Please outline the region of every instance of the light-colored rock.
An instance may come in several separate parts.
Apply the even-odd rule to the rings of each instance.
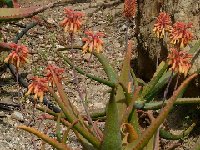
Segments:
[[[91,53],[87,53],[83,55],[83,59],[88,62],[90,60],[91,61],[92,60]]]
[[[121,28],[122,31],[125,31],[127,29],[127,25],[124,24]]]
[[[53,18],[49,18],[48,17],[47,22],[51,24],[55,24],[55,20]]]
[[[2,111],[0,113],[0,117],[6,117],[5,113]]]
[[[17,111],[15,111],[11,114],[11,118],[14,119],[15,119],[19,121],[24,121],[24,119],[23,114]]]
[[[64,46],[60,45],[56,45],[57,50],[59,48],[64,48]]]

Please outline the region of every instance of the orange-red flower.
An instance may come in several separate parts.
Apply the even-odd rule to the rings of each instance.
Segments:
[[[86,43],[85,44],[82,49],[83,49],[83,52],[87,52],[87,51],[91,52],[96,51],[98,53],[103,51],[103,46],[102,48],[103,42],[100,38],[105,36],[105,34],[101,32],[98,32],[94,33],[91,31],[86,31],[85,33],[87,36],[87,38],[83,38],[82,41]]]
[[[44,70],[47,72],[45,76],[50,84],[53,86],[54,83],[52,71],[54,72],[54,73],[57,77],[59,82],[61,82],[63,76],[64,70],[63,68],[60,68],[54,65],[48,65],[46,69]]]
[[[64,8],[64,12],[66,16],[66,17],[61,23],[60,21],[60,25],[64,27],[64,31],[66,32],[75,33],[79,30],[80,30],[82,23],[82,17],[85,15],[81,12],[75,11],[71,9],[67,8]]]
[[[170,35],[171,43],[175,45],[177,44],[178,46],[182,48],[186,46],[187,46],[187,45],[193,38],[193,34],[189,31],[187,30],[192,27],[192,23],[184,24],[186,23],[180,22],[176,22],[173,26],[173,28]]]
[[[166,13],[165,12],[161,12],[157,18],[157,20],[155,24],[154,25],[153,33],[154,31],[155,33],[158,38],[162,38],[164,37],[166,32],[170,32],[171,28],[172,28],[171,25],[171,20],[170,16]]]
[[[124,12],[123,12],[125,17],[129,18],[134,17],[135,17],[136,12],[137,8],[137,4],[136,0],[125,0],[124,3]]]
[[[28,86],[28,90],[26,94],[25,94],[26,96],[31,94],[31,93],[35,94],[34,97],[35,101],[38,97],[41,103],[43,100],[44,91],[45,92],[48,90],[47,85],[48,80],[45,78],[40,78],[36,76],[32,78],[32,83]]]
[[[170,52],[168,56],[168,60],[169,58],[168,64],[171,65],[171,69],[174,71],[181,73],[185,74],[183,75],[186,76],[191,66],[191,61],[192,55],[187,53],[186,51],[178,51],[177,49],[173,48],[172,49],[171,47]]]
[[[18,70],[19,66],[24,64],[28,61],[27,56],[28,58],[28,49],[27,47],[23,45],[19,45],[14,43],[10,43],[8,44],[9,46],[12,50],[12,51],[4,61],[4,62],[9,63],[7,62],[11,63],[16,66],[16,67]]]

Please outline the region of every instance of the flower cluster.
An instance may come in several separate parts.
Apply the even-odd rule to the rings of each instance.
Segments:
[[[171,43],[175,45],[177,45],[182,48],[188,45],[188,44],[193,38],[193,36],[191,32],[187,30],[192,27],[192,23],[184,24],[186,23],[180,22],[176,22],[173,26],[173,28],[170,34]]]
[[[190,29],[192,27],[192,23],[188,23],[188,24],[181,22],[177,22],[172,25],[174,26],[171,26],[171,21],[170,17],[167,13],[163,12],[161,12],[157,18],[157,20],[155,24],[154,23],[154,27],[153,31],[159,39],[163,38],[164,37],[166,32],[170,33],[168,35],[170,40],[171,46],[172,47],[169,52],[168,57],[168,63],[171,67],[172,70],[179,73],[184,74],[184,76],[186,76],[191,66],[191,61],[192,55],[188,53],[189,52],[183,50],[184,46],[185,48],[193,38],[193,34],[187,29]]]
[[[87,36],[87,38],[83,38],[82,41],[86,43],[85,44],[83,47],[83,49],[82,47],[84,53],[87,52],[92,52],[96,51],[97,53],[102,52],[103,48],[102,49],[103,42],[100,38],[105,36],[105,34],[101,32],[97,32],[95,33],[91,31],[86,31],[85,33]]]
[[[125,17],[129,18],[129,19],[133,17],[135,17],[136,12],[137,8],[137,4],[136,0],[125,0],[124,3],[124,12],[123,12]]]
[[[155,24],[154,23],[154,27],[153,31],[159,39],[160,39],[164,37],[166,32],[168,32],[168,34],[171,30],[171,20],[170,16],[166,13],[165,12],[161,12],[157,18],[157,20]]]
[[[183,73],[185,77],[187,75],[189,70],[191,66],[190,59],[191,61],[192,55],[187,53],[188,52],[182,51],[178,51],[177,49],[173,48],[172,49],[171,47],[170,52],[168,56],[168,60],[169,58],[168,64],[171,65],[171,69],[174,71],[176,71],[180,73]]]
[[[64,12],[66,16],[66,17],[61,23],[60,21],[60,25],[64,27],[64,31],[67,32],[71,33],[75,33],[79,30],[80,30],[82,23],[82,17],[85,15],[81,12],[75,11],[71,9],[67,8],[66,9],[65,7]]]
[[[82,12],[78,12],[71,9],[65,8],[65,10],[66,18],[59,24],[64,27],[64,31],[67,32],[72,33],[72,34],[76,32],[80,29],[82,24],[82,20],[81,20],[84,15]],[[82,39],[82,41],[85,42],[85,43],[82,49],[83,49],[84,54],[86,52],[92,52],[96,51],[97,53],[102,52],[103,48],[103,42],[100,38],[105,36],[105,34],[101,32],[97,32],[95,33],[91,31],[87,31],[84,33],[88,36]]]
[[[48,65],[46,69],[45,68],[46,73],[45,77],[46,77],[49,83],[53,86],[54,84],[53,76],[52,71],[54,72],[58,79],[58,82],[61,82],[63,76],[62,76],[64,72],[64,69],[62,68],[60,68],[54,65]]]
[[[9,43],[9,47],[13,50],[12,51],[4,61],[5,63],[9,63],[13,64],[17,69],[21,66],[20,65],[26,64],[25,63],[29,60],[27,59],[28,55],[28,49],[27,47],[23,45],[19,45],[14,43]]]
[[[32,82],[28,87],[28,93],[27,91],[26,96],[31,94],[32,93],[36,95],[34,95],[34,99],[40,98],[39,99],[41,102],[43,99],[44,91],[45,93],[48,89],[47,87],[49,82],[50,84],[51,82],[52,87],[54,83],[52,71],[54,72],[57,77],[59,82],[61,82],[62,78],[62,74],[64,73],[64,69],[58,67],[54,65],[48,65],[45,70],[46,72],[46,73],[45,77],[41,78],[40,78],[36,76],[32,78]]]
[[[35,101],[38,97],[41,103],[43,100],[44,91],[45,93],[48,89],[47,86],[48,80],[45,78],[40,78],[36,76],[32,78],[32,82],[28,87],[28,92],[25,94],[26,96],[31,94],[31,93],[35,94],[34,97]]]

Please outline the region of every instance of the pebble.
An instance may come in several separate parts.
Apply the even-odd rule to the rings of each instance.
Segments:
[[[105,105],[104,104],[99,102],[100,103],[95,103],[88,106],[92,107],[91,106],[94,108],[99,109],[105,108]]]
[[[97,23],[101,24],[105,24],[107,22],[105,21],[100,21]]]
[[[86,62],[90,61],[88,60],[91,59],[91,54],[89,53],[85,53],[87,54],[84,54],[83,58]]]
[[[47,22],[51,24],[55,24],[55,20],[53,18],[49,18],[48,17]]]
[[[11,118],[14,119],[18,120],[19,121],[24,121],[24,117],[23,117],[22,113],[18,112],[19,111],[15,111],[11,114]]]
[[[60,45],[56,45],[57,50],[59,48],[66,48],[64,46]]]
[[[6,117],[5,113],[2,111],[0,113],[0,117]]]
[[[114,46],[117,48],[121,47],[121,44],[117,42],[113,44],[115,45]]]
[[[122,32],[123,31],[125,31],[127,27],[125,24],[121,27]]]

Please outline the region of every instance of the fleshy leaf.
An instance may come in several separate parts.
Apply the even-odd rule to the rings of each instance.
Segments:
[[[169,99],[168,100],[166,106],[163,108],[158,116],[151,124],[146,130],[140,138],[134,142],[129,144],[128,145],[125,150],[131,150],[135,149],[137,150],[141,150],[146,146],[148,142],[152,137],[155,133],[159,127],[163,122],[166,118],[178,97],[181,91],[188,85],[190,81],[198,75],[196,72],[195,74],[194,74],[190,76],[185,80],[183,82],[175,92],[174,90],[173,96]]]
[[[19,129],[22,129],[37,136],[43,140],[44,141],[51,145],[59,150],[72,150],[71,148],[66,145],[62,143],[60,143],[54,139],[52,138],[51,138],[45,134],[42,133],[37,130],[37,129],[25,126],[18,126]]]
[[[123,63],[123,65],[119,79],[119,83],[123,84],[126,87],[128,87],[128,83],[131,82],[130,65],[131,57],[131,53],[133,44],[132,41],[129,41],[128,47],[127,50]],[[121,122],[123,115],[123,114],[127,106],[127,105],[130,101],[131,100],[127,100],[124,93],[123,89],[120,85],[117,89],[116,94],[116,100],[118,109],[119,119]]]
[[[161,138],[167,139],[170,140],[177,140],[185,137],[186,135],[187,137],[196,125],[196,123],[193,123],[190,127],[181,133],[182,134],[175,135],[163,129],[162,130],[161,128],[159,133]]]
[[[141,96],[142,100],[144,97],[145,99],[147,95],[151,93],[152,89],[153,91],[156,84],[157,84],[159,80],[163,75],[167,69],[168,68],[168,64],[165,62],[161,62],[159,66],[158,67],[158,68],[153,77],[149,83],[143,87],[143,90]]]
[[[0,11],[0,22],[3,21],[8,21],[17,19],[21,19],[26,17],[33,16],[33,12],[35,11],[37,7],[31,7],[29,8],[1,8]]]
[[[122,148],[122,144],[120,130],[120,126],[118,114],[116,101],[115,100],[115,89],[113,89],[110,96],[110,99],[107,106],[106,115],[106,119],[104,133],[103,141],[101,146],[101,150],[121,150]]]

